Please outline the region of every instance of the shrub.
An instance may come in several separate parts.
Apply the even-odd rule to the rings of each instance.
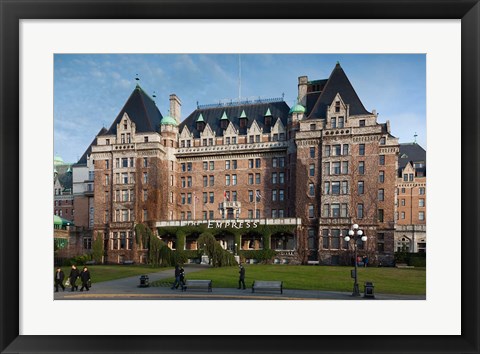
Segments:
[[[276,255],[277,255],[277,252],[273,250],[269,249],[265,249],[263,250],[250,250],[240,251],[240,256],[242,260],[242,263],[246,259],[256,259],[258,262],[266,264],[267,263],[271,263]]]

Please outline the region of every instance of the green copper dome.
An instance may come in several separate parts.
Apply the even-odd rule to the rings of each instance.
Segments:
[[[290,114],[293,113],[305,113],[306,108],[301,105],[297,103],[295,106],[293,106],[289,112]]]
[[[172,125],[176,126],[178,125],[175,119],[176,118],[174,118],[170,116],[166,116],[164,117],[163,117],[160,123],[162,125]]]
[[[54,165],[60,165],[64,164],[64,163],[63,159],[59,156],[55,156],[54,159]]]

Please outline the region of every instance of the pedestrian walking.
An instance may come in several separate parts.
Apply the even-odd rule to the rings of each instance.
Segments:
[[[245,269],[240,263],[239,268],[239,276],[238,289],[241,289],[243,285],[243,287],[244,291],[246,289],[245,282]]]
[[[86,291],[89,291],[89,282],[91,282],[90,272],[89,271],[87,267],[85,266],[80,274],[80,278],[82,283],[82,288],[81,286],[80,291],[84,291],[83,290],[85,287]]]
[[[65,286],[63,285],[63,281],[65,276],[64,273],[60,267],[59,266],[56,270],[54,279],[55,281],[55,292],[58,292],[58,288],[60,284],[60,286],[64,292],[65,290]]]
[[[181,267],[180,270],[180,281],[181,289],[184,290],[185,284],[185,271],[183,267]],[[177,287],[178,289],[178,284]]]
[[[72,291],[78,290],[78,286],[76,284],[77,278],[78,278],[80,273],[75,265],[72,265],[71,270],[69,275],[69,279],[71,287],[71,291],[74,292]]]
[[[363,257],[364,267],[367,267],[368,266],[368,262],[369,262],[368,256],[365,256]]]
[[[171,288],[172,290],[179,287],[180,281],[180,268],[178,264],[175,267],[175,280]]]

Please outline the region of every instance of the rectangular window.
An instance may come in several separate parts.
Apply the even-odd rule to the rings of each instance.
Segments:
[[[255,210],[256,218],[259,219],[260,217],[260,210],[258,209]]]
[[[404,174],[403,177],[403,181],[408,181],[408,174]]]
[[[349,145],[347,144],[343,144],[343,155],[348,155],[349,153]]]
[[[255,138],[255,142],[258,143],[260,142],[260,135],[256,135]]]
[[[273,189],[275,190],[272,190],[272,201],[276,201],[277,199],[277,190]]]
[[[148,159],[149,158],[145,157],[143,159],[143,166],[144,168],[148,167]]]
[[[184,148],[185,146],[185,140],[181,140],[180,146],[182,147],[180,148]]]
[[[203,211],[202,214],[202,216],[203,220],[207,220],[207,211]]]
[[[203,199],[204,200],[202,200],[204,204],[208,203],[208,194],[207,192],[203,192],[203,196],[202,194]]]
[[[273,134],[273,139],[272,137],[273,141],[278,141],[278,134]]]
[[[215,165],[214,161],[210,161],[209,163],[210,167],[210,170],[214,170],[215,166]]]
[[[314,206],[311,204],[309,204],[308,207],[308,217],[310,218],[314,218]]]
[[[212,175],[210,176],[209,177],[209,186],[212,187],[214,186],[214,176]]]
[[[325,249],[329,249],[329,230],[327,229],[323,229],[322,232],[322,248]]]
[[[425,195],[425,189],[424,187],[420,187],[419,190],[419,194],[421,195]],[[404,193],[404,188],[402,188],[402,193]]]
[[[419,207],[424,207],[425,205],[425,199],[419,199]]]
[[[237,169],[237,160],[232,160],[232,169]]]
[[[260,173],[256,173],[255,176],[255,182],[256,184],[260,184],[261,182],[261,177]]]
[[[186,187],[186,181],[185,177],[181,177],[181,187],[184,188]]]
[[[123,202],[127,202],[129,199],[129,191],[127,190],[122,190],[122,200]]]
[[[280,201],[284,201],[284,191],[285,190],[281,189],[279,191],[279,199]]]
[[[186,164],[185,163],[181,163],[181,171],[184,172],[186,171]]]
[[[122,173],[122,183],[124,184],[128,184],[128,173]]]
[[[279,167],[281,168],[285,167],[285,159],[284,157],[280,157],[279,160]]]
[[[210,192],[209,195],[209,201],[210,203],[214,203],[214,192]]]
[[[331,204],[331,216],[335,218],[341,217],[340,216],[340,204],[334,203],[336,204]]]
[[[280,141],[284,141],[285,139],[285,133],[280,133],[279,135],[279,139]]]
[[[401,199],[401,206],[405,206],[405,199]]]
[[[280,218],[284,218],[285,216],[284,210],[283,209],[279,209],[278,212],[278,217]]]
[[[338,229],[332,229],[331,232],[331,248],[334,249],[339,249],[340,247],[340,230]]]
[[[272,174],[272,184],[276,184],[277,182],[277,173],[275,172],[273,173]]]
[[[420,211],[419,214],[419,220],[424,221],[425,219],[425,213],[424,211]]]
[[[253,168],[254,164],[254,160],[253,159],[249,159],[248,162],[248,168]]]
[[[379,155],[379,164],[381,165],[385,165],[385,155]]]
[[[310,158],[315,158],[315,147],[310,147]]]
[[[284,184],[285,182],[285,174],[284,172],[280,172],[279,175],[279,182],[280,184]]]
[[[364,194],[364,181],[358,181],[358,195],[360,195]]]
[[[248,210],[248,217],[249,219],[253,219],[253,210]]]
[[[261,166],[261,159],[255,159],[255,166],[256,168],[260,168]]]
[[[348,174],[348,161],[342,161],[342,174]]]
[[[331,120],[331,128],[334,129],[337,127],[336,121],[336,117],[332,117]]]
[[[380,201],[384,201],[384,189],[379,189],[378,192],[378,200]]]
[[[258,203],[261,199],[261,195],[259,190],[256,190],[256,200]]]
[[[401,219],[405,219],[405,212],[401,212]]]
[[[338,117],[338,128],[344,128],[344,117]]]
[[[359,144],[359,155],[363,156],[364,154],[365,156],[365,144]]]
[[[225,185],[228,186],[230,185],[230,175],[225,175]]]
[[[330,217],[330,205],[328,204],[324,204],[323,211],[323,217]]]
[[[237,138],[236,137],[232,137],[232,144],[236,144],[237,142]]]
[[[117,158],[115,160],[115,167],[118,168],[120,167],[120,160],[121,159]]]
[[[148,141],[148,136],[146,136],[144,137],[144,141],[146,144],[149,140]]]
[[[207,176],[203,176],[203,187],[208,187],[208,178]]]
[[[364,175],[365,173],[365,163],[364,161],[360,161],[359,164],[358,168],[358,172],[360,175]]]
[[[341,184],[341,193],[345,195],[348,194],[348,181],[342,181]]]
[[[359,121],[359,127],[365,127],[366,123],[364,119],[360,120]]]
[[[225,169],[228,169],[226,170],[230,169],[230,162],[231,161],[227,160],[225,162]]]
[[[185,204],[186,202],[186,196],[183,192],[181,195],[181,204]]]
[[[278,159],[276,158],[272,158],[272,167],[275,168],[276,168],[278,163]]]
[[[109,169],[109,160],[105,160],[105,168],[108,169]]]
[[[313,183],[309,183],[309,196],[313,196],[311,197],[315,196],[315,188]]]
[[[254,179],[254,175],[252,174],[248,174],[248,184],[251,185],[253,184]]]
[[[383,137],[381,138],[379,143],[381,144],[379,145],[385,145],[386,144],[386,140],[385,137]]]
[[[339,195],[340,193],[340,182],[338,181],[335,181],[331,182],[332,191],[332,195]]]
[[[110,139],[106,139],[106,145],[110,145]]]
[[[237,201],[237,191],[232,191],[232,201]]]
[[[214,211],[209,211],[209,219],[213,219],[214,217]]]
[[[185,212],[181,212],[181,220],[185,220]]]
[[[130,159],[130,167],[134,167],[134,159],[132,156]]]
[[[273,218],[277,218],[277,211],[276,209],[272,209],[271,212],[271,217]]]
[[[315,176],[315,166],[314,164],[310,164],[309,167],[309,176]]]
[[[209,162],[205,161],[203,163],[203,170],[208,170],[208,163]]]
[[[144,184],[148,183],[148,175],[145,171],[145,173],[143,173],[143,182]]]
[[[383,171],[379,171],[379,183],[384,183],[385,177],[385,172]]]
[[[364,205],[362,204],[357,204],[357,218],[362,219],[363,219],[364,215]]]
[[[105,184],[107,187],[110,183],[110,176],[111,175],[107,174],[105,176]]]
[[[325,156],[328,157],[331,155],[331,147],[328,145],[326,145],[325,148]]]
[[[253,190],[249,190],[248,193],[249,202],[253,202],[254,201],[253,196],[253,192],[254,194]]]
[[[187,204],[191,204],[192,200],[192,195],[191,193],[187,193]]]
[[[310,130],[316,130],[316,124],[310,124]]]
[[[335,144],[337,145],[333,145],[333,156],[340,156],[341,154],[341,145],[339,144]]]
[[[251,135],[249,137],[249,143],[253,143],[254,141],[254,137],[255,136]]]
[[[324,193],[325,195],[329,195],[330,193],[330,182],[325,182],[324,189]]]
[[[414,174],[409,174],[409,181],[413,181],[414,179]]]
[[[225,144],[228,145],[230,144],[230,137],[226,137],[225,140]]]
[[[382,209],[378,209],[378,221],[380,222],[384,222],[384,210]]]
[[[128,158],[123,158],[121,159],[122,163],[122,168],[124,168],[128,167]]]
[[[341,171],[340,162],[338,161],[336,162],[332,162],[332,166],[333,174],[337,175],[341,173]]]
[[[344,204],[341,204],[340,217],[348,217],[348,205],[346,203],[342,203]]]
[[[234,174],[232,176],[232,185],[237,185],[237,176],[238,175]]]

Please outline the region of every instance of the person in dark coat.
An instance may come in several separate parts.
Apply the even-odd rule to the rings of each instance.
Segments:
[[[59,266],[56,270],[54,279],[55,281],[55,292],[58,292],[58,290],[59,284],[64,292],[65,290],[65,286],[63,285],[63,281],[65,277],[64,273],[60,267]]]
[[[72,265],[72,267],[69,276],[70,283],[72,292],[76,290],[78,290],[78,286],[76,284],[77,278],[78,278],[80,273],[75,265]]]
[[[180,280],[179,282],[181,286],[181,289],[184,290],[185,282],[185,271],[183,267],[181,267],[180,270]],[[177,287],[178,289],[178,284]]]
[[[81,283],[82,281],[82,286],[79,291],[83,291],[84,287],[88,292],[89,290],[88,282],[90,281],[90,273],[87,267],[84,267],[81,273],[80,272]]]
[[[245,268],[241,265],[239,265],[239,276],[238,289],[241,289],[243,285],[243,289],[245,290],[246,289],[245,282]]]
[[[172,286],[171,288],[172,290],[176,288],[180,285],[180,275],[181,273],[179,265],[177,264],[175,267],[175,281]]]

